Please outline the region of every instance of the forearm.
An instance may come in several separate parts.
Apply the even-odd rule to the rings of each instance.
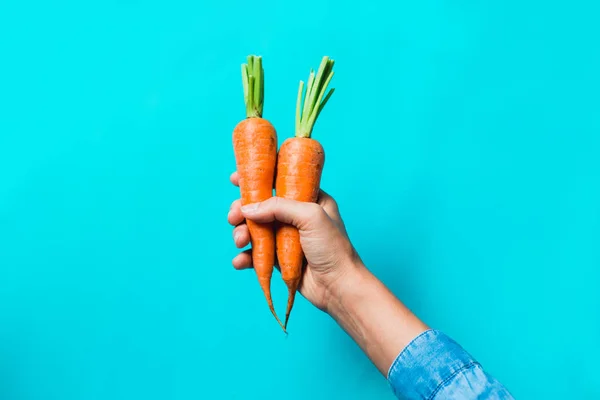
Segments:
[[[429,328],[420,320],[388,290],[386,286],[361,264],[349,266],[347,271],[330,289],[329,298],[326,310],[363,350],[383,375],[386,376],[389,368],[400,352],[418,335]]]
[[[484,371],[480,364],[457,343],[441,332],[430,329],[421,321],[404,305],[372,274],[362,264],[349,266],[347,272],[330,287],[326,310],[357,343],[381,372],[389,381],[394,392],[400,398],[424,398],[440,400],[457,398],[470,399],[485,397],[501,399],[512,399],[511,395],[505,387]]]

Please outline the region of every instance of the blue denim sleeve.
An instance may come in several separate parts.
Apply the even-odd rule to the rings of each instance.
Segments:
[[[417,337],[401,352],[391,366],[388,373],[388,380],[396,397],[400,399],[416,399],[435,400],[458,399],[513,399],[512,395],[501,383],[484,371],[481,365],[463,349],[460,345],[443,333],[435,330],[428,330]]]

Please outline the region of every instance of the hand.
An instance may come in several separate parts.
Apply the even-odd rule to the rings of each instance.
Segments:
[[[315,306],[326,312],[334,288],[344,277],[361,264],[358,255],[350,242],[335,200],[323,191],[321,191],[317,203],[306,203],[275,197],[261,203],[247,206],[242,210],[240,199],[232,203],[228,216],[228,222],[235,227],[233,233],[235,245],[239,248],[247,246],[250,242],[250,235],[245,222],[245,218],[260,222],[268,222],[277,221],[293,225],[299,229],[301,245],[308,263],[299,288],[300,293]],[[240,270],[252,267],[251,249],[238,254],[232,261],[234,268]],[[237,172],[231,175],[231,182],[238,187],[239,179]]]
[[[299,229],[301,243],[308,265],[299,288],[302,295],[318,308],[326,312],[355,340],[384,376],[400,351],[418,335],[429,328],[413,314],[365,267],[350,242],[336,204],[332,197],[321,190],[317,204],[300,202],[274,197],[258,204],[248,205],[242,210],[240,199],[233,202],[228,217],[229,223],[235,226],[233,233],[236,246],[241,249],[251,242],[245,219],[263,222],[279,221],[293,225]],[[251,251],[244,251],[233,259],[233,266],[237,269],[251,268],[252,262]],[[232,184],[238,185],[239,176],[235,173],[231,175]]]

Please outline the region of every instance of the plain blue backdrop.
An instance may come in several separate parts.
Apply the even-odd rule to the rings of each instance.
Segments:
[[[323,1],[260,2],[222,1],[3,1],[0,7],[0,398],[4,400],[181,399],[360,399],[393,398],[386,382],[347,336],[325,315],[298,298],[286,338],[271,317],[252,271],[235,272],[229,263],[236,253],[225,215],[238,192],[227,180],[234,167],[230,133],[244,115],[240,65],[250,53],[263,55],[266,80],[265,116],[275,124],[281,141],[293,134],[297,84],[327,55],[335,58],[334,94],[313,131],[327,151],[323,187],[338,199],[352,239],[368,266],[427,323],[453,336],[520,399],[599,399],[600,277],[600,66],[598,10],[593,1]],[[277,308],[281,314],[286,294],[278,273],[273,283]]]

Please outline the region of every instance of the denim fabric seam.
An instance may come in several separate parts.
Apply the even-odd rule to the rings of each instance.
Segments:
[[[472,368],[481,364],[475,361],[472,361],[467,364],[464,365],[455,371],[449,376],[440,383],[428,398],[427,400],[433,400],[437,393],[445,387],[448,382],[452,380],[455,376],[462,372]]]
[[[428,333],[435,332],[435,330],[433,329],[429,329],[421,333],[411,340],[402,350],[398,355],[388,370],[387,377],[388,381],[390,379],[391,373],[400,361],[403,355],[412,344],[418,339],[422,336]]]

